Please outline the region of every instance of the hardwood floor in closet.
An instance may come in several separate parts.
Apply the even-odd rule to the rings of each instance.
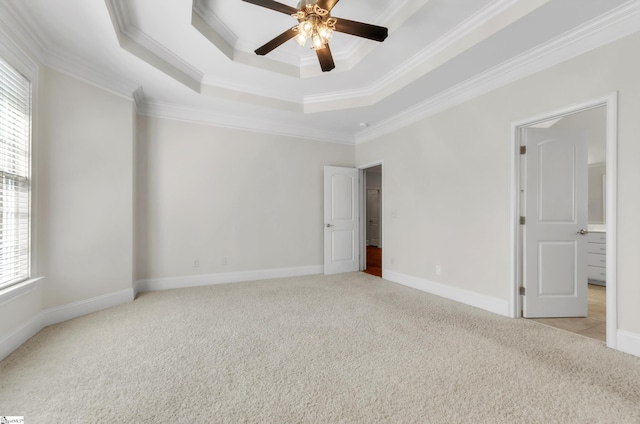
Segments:
[[[366,257],[367,259],[366,268],[364,272],[375,276],[382,277],[382,249],[374,246],[366,246]]]

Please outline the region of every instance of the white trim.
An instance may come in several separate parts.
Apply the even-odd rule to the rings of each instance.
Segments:
[[[622,38],[640,29],[640,2],[632,1],[575,29],[497,66],[447,90],[367,128],[355,134],[356,144],[364,143],[463,103],[528,76],[544,70],[594,49]]]
[[[224,115],[201,109],[166,103],[146,101],[137,105],[139,114],[142,115],[185,122],[216,126],[217,127],[259,132],[265,134],[300,138],[305,140],[318,141],[349,145],[353,145],[353,139],[350,135],[292,125],[286,126],[279,122],[253,119],[232,115]]]
[[[417,53],[368,86],[326,93],[305,96],[305,112],[318,112],[342,108],[345,102],[357,106],[368,106],[373,105],[430,72],[449,60],[451,55],[450,50],[454,48],[465,49],[484,40],[516,19],[547,2],[549,0],[538,0],[525,4],[516,0],[494,0],[476,13],[465,19],[432,43],[426,46]],[[498,21],[501,16],[509,16]]]
[[[39,86],[39,64],[27,46],[18,44],[13,37],[12,28],[7,27],[0,19],[0,34],[6,37],[0,37],[0,57],[28,79],[31,87],[30,102],[29,130],[30,134],[29,147],[29,179],[30,183],[29,204],[29,275],[36,274],[37,267],[36,242],[37,224],[34,218],[36,210],[36,198],[35,193],[37,185],[35,177],[36,167],[35,163],[37,138],[37,113]],[[43,277],[34,277],[0,290],[0,307],[31,292],[37,287],[37,283]],[[4,7],[0,7],[0,11],[5,12]]]
[[[393,271],[383,271],[383,279],[451,300],[481,309],[503,316],[509,316],[509,304],[507,300],[501,299],[440,283],[431,281],[416,277],[403,274]]]
[[[513,280],[510,286],[509,307],[509,317],[521,317],[522,300],[519,294],[520,278],[522,264],[519,259],[518,253],[521,242],[519,232],[520,203],[519,199],[520,175],[520,129],[544,121],[602,106],[607,108],[606,168],[607,190],[607,221],[606,226],[607,236],[606,241],[607,257],[606,322],[607,346],[614,349],[618,347],[617,312],[617,194],[616,188],[617,180],[617,113],[618,93],[614,92],[611,94],[542,114],[513,123],[510,127],[511,155],[510,173],[511,181],[509,205],[511,219],[510,226],[510,274]]]
[[[349,144],[358,144],[374,139],[503,86],[572,58],[588,51],[626,36],[640,29],[640,2],[631,1],[551,41],[518,56],[443,92],[356,133],[350,131],[342,133],[331,132],[312,138],[318,140]],[[0,2],[0,21],[6,13],[5,24],[40,61],[48,66],[110,91],[130,98],[136,88],[136,84],[55,49],[50,44],[21,10],[19,5],[5,5]],[[198,80],[202,74],[196,69],[182,66],[177,67],[170,55],[151,52],[119,29],[131,26],[130,19],[118,8],[124,4],[121,0],[106,0],[106,4],[116,33],[121,43],[129,44],[129,49],[146,50],[153,54],[156,60],[169,67],[176,78],[197,91],[210,90],[215,93],[217,88],[204,86]],[[256,127],[252,119],[238,116],[234,118],[234,127],[274,133],[278,133],[273,123],[267,128]],[[285,133],[301,137],[318,131],[312,127]],[[379,95],[372,92],[373,87],[363,90],[349,91],[352,95]],[[199,109],[195,112],[202,117],[211,113],[205,109]],[[212,118],[206,122],[213,125],[225,125],[218,120]],[[350,98],[337,93],[328,93],[329,97]],[[277,107],[282,107],[282,99],[273,99]],[[384,77],[384,81],[392,81],[393,73]],[[255,99],[270,100],[263,95],[256,95]],[[313,108],[313,97],[308,97],[309,105]],[[402,68],[398,78],[405,74],[406,70]],[[178,113],[175,119],[182,119],[182,114]],[[504,5],[510,4],[508,0],[501,0]],[[501,6],[501,2],[496,0],[495,5]],[[414,63],[421,63],[416,56]],[[241,94],[250,97],[251,92]],[[357,96],[351,103],[356,104]]]
[[[42,329],[48,326],[108,308],[133,301],[133,289],[127,289],[103,295],[57,307],[47,309],[42,311],[7,337],[0,341],[0,360],[2,360],[30,338],[36,334]]]
[[[38,64],[29,53],[17,44],[10,34],[10,29],[5,27],[0,20],[0,34],[4,34],[4,37],[0,38],[0,54],[3,59],[29,79],[33,85],[37,81],[38,73]],[[2,12],[1,7],[0,12]]]
[[[62,50],[52,45],[27,14],[22,13],[19,7],[0,3],[0,21],[3,14],[11,18],[6,20],[7,27],[39,62],[48,67],[115,94],[131,99],[133,92],[139,85],[104,69],[77,56]],[[28,63],[31,68],[35,68],[36,64],[29,58]],[[12,36],[6,36],[13,44]],[[27,57],[23,53],[21,57]]]
[[[509,130],[510,150],[510,185],[509,208],[509,215],[511,218],[511,224],[509,230],[509,274],[512,279],[509,290],[509,316],[512,318],[520,318],[522,309],[522,300],[519,294],[519,287],[521,283],[521,270],[522,266],[520,258],[520,225],[519,221],[520,211],[520,188],[521,184],[520,165],[520,127],[517,123],[512,123]]]
[[[617,172],[618,156],[617,152],[618,136],[618,93],[614,92],[606,98],[607,115],[606,120],[607,131],[606,140],[606,211],[605,209],[607,235],[606,240],[607,257],[606,268],[607,287],[606,294],[606,324],[607,346],[618,350],[617,292],[617,209],[618,205],[617,194]]]
[[[180,58],[144,32],[132,25],[127,7],[122,0],[105,0],[111,22],[117,37],[120,47],[152,66],[198,93],[201,91],[202,73]]]
[[[380,233],[380,248],[382,249],[381,262],[381,269],[384,275],[385,262],[384,261],[385,250],[384,245],[384,232],[386,227],[384,210],[385,210],[384,202],[385,198],[384,179],[385,168],[383,160],[376,161],[357,166],[363,176],[366,169],[372,168],[377,166],[381,166],[380,187],[380,225],[382,229]],[[362,253],[361,256],[361,270],[366,269],[366,198],[367,192],[366,177],[362,179],[360,190],[361,192],[361,203],[363,206],[360,211],[361,227],[361,233],[360,248]]]
[[[43,327],[55,324],[91,313],[133,301],[134,297],[133,288],[121,290],[120,291],[99,296],[48,309],[43,312],[44,318],[43,323]]]
[[[32,291],[37,287],[36,283],[44,277],[37,277],[39,278],[30,279],[14,285],[5,288],[0,291],[0,306],[1,306],[23,296]]]
[[[86,61],[79,57],[50,47],[43,56],[42,61],[46,66],[67,75],[111,93],[122,97],[129,100],[133,99],[133,92],[138,89],[140,85]]]
[[[25,324],[16,330],[11,334],[0,341],[0,361],[9,355],[29,339],[39,332],[44,326],[43,324],[42,326],[43,314],[41,311]]]
[[[139,280],[135,283],[134,288],[135,293],[153,291],[183,288],[240,282],[300,276],[322,274],[324,270],[322,265],[313,266],[246,271],[198,275],[192,276],[175,277]]]
[[[639,357],[640,357],[640,334],[633,333],[628,331],[618,330],[617,335],[617,350]]]
[[[358,242],[359,244],[359,270],[363,272],[366,268],[366,192],[367,178],[365,168],[358,167],[358,180],[359,184],[358,189],[359,201],[361,206],[358,211],[360,238]]]

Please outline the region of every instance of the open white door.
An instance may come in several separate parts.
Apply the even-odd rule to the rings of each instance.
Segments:
[[[549,317],[587,317],[588,306],[587,299],[587,232],[588,173],[587,158],[588,146],[585,137],[579,133],[550,128],[546,129],[527,128],[524,135],[526,147],[525,161],[526,171],[525,204],[526,220],[524,227],[524,279],[525,295],[523,299],[523,315],[528,318]]]
[[[325,166],[324,173],[324,273],[331,274],[359,271],[359,247],[360,243],[359,232],[359,184],[358,180],[359,170],[352,168]]]

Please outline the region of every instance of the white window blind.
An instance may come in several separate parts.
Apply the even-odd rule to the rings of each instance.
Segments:
[[[0,59],[0,289],[29,278],[30,266],[30,137],[31,105],[31,86],[30,81],[6,63]]]

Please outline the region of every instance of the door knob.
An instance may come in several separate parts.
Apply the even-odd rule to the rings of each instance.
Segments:
[[[584,235],[588,233],[588,230],[582,229],[579,232],[578,230],[578,234]]]
[[[333,227],[331,226],[334,226],[328,223],[326,225],[327,228]]]

